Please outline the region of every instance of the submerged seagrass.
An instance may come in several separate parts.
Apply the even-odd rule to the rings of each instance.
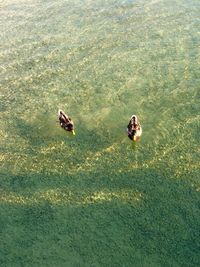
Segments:
[[[200,210],[199,151],[200,97],[199,85],[200,57],[200,26],[199,22],[200,6],[197,0],[169,1],[148,0],[70,1],[41,1],[5,0],[0,4],[1,42],[0,57],[1,61],[0,72],[1,85],[0,94],[0,154],[1,168],[0,175],[1,242],[0,262],[2,266],[130,266],[200,266],[199,245]],[[143,127],[143,135],[139,143],[134,144],[127,138],[126,127],[131,114],[137,114]],[[59,107],[71,115],[75,124],[76,136],[71,136],[61,129],[57,120],[57,111]]]

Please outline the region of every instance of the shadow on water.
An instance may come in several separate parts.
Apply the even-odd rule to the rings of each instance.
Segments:
[[[81,144],[85,149],[88,145],[90,149],[94,149],[98,150],[102,146],[102,142],[104,145],[108,145],[110,141],[108,137],[110,137],[109,131],[103,131],[103,127],[96,129],[88,129],[86,123],[79,121],[75,124],[75,129],[76,135],[74,136],[70,133],[63,130],[60,126],[57,120],[56,116],[54,117],[50,114],[45,114],[45,116],[39,115],[33,119],[30,116],[30,121],[17,117],[12,118],[12,123],[11,121],[12,126],[9,130],[10,132],[15,134],[15,135],[27,140],[31,146],[36,146],[46,142],[52,141],[66,140],[75,144],[75,142],[81,143]]]
[[[19,117],[14,117],[13,120],[12,125],[13,123],[13,131],[11,127],[10,132],[14,132],[16,136],[18,136],[26,140],[30,144],[30,148],[32,146],[36,146],[41,144],[44,142],[44,138],[42,138],[40,127],[41,127],[41,121],[39,124],[38,121],[26,121],[23,119]]]
[[[97,266],[100,260],[105,267],[109,261],[109,266],[114,266],[125,261],[131,264],[130,266],[135,266],[135,262],[143,262],[143,266],[147,266],[148,259],[155,247],[155,242],[157,245],[157,252],[163,256],[155,266],[162,266],[170,259],[173,266],[188,266],[192,264],[198,267],[199,261],[197,254],[199,244],[197,232],[199,225],[200,212],[199,214],[199,200],[198,193],[187,182],[175,181],[161,177],[158,170],[148,170],[146,180],[144,172],[136,171],[135,179],[130,173],[123,173],[121,177],[124,189],[130,189],[137,188],[137,191],[142,193],[141,203],[139,200],[138,205],[133,205],[125,193],[125,201],[121,201],[121,198],[116,198],[116,188],[122,190],[122,182],[118,181],[118,186],[115,182],[115,189],[107,190],[108,193],[113,192],[113,198],[108,194],[103,194],[99,195],[91,194],[92,190],[88,186],[84,188],[82,192],[78,191],[73,195],[62,194],[58,195],[60,191],[56,191],[57,195],[48,194],[41,196],[34,202],[15,203],[9,202],[1,204],[2,216],[2,229],[4,229],[3,236],[7,234],[12,242],[6,244],[6,248],[16,247],[19,242],[21,247],[26,247],[26,255],[37,246],[40,263],[51,263],[55,261],[51,256],[47,259],[42,257],[43,253],[43,249],[44,245],[49,256],[52,250],[52,244],[56,244],[53,250],[60,262],[61,258],[60,251],[67,251],[73,255],[77,253],[80,255],[80,263],[86,261],[90,266],[95,262]],[[93,260],[88,256],[88,252],[94,252],[98,246],[102,260],[100,258],[98,253]],[[24,265],[37,262],[36,258],[32,259],[24,257],[23,260]],[[112,260],[107,259],[107,249],[106,245],[109,239],[109,249]],[[20,261],[12,251],[9,255],[16,263]],[[61,203],[55,203],[53,197],[61,198]],[[8,262],[8,256],[4,250],[4,257],[3,261]],[[14,224],[14,229],[7,223],[7,220],[12,220],[12,227]],[[156,261],[156,255],[153,254],[152,262]],[[69,202],[65,200],[67,196],[71,197]],[[88,199],[86,203],[80,203],[84,199]],[[136,257],[136,251],[140,254],[139,258]],[[69,264],[73,262],[73,257],[69,260]],[[182,258],[186,257],[183,265],[182,264]],[[101,191],[100,184],[97,188]],[[127,255],[127,247],[130,247]],[[88,195],[89,198],[82,197]],[[143,259],[142,255],[146,255]]]

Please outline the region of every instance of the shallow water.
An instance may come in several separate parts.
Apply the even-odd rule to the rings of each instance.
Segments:
[[[199,244],[197,239],[200,215],[199,210],[199,129],[200,117],[199,113],[200,29],[199,22],[200,6],[198,1],[70,1],[22,1],[6,0],[0,3],[1,36],[0,65],[1,93],[0,118],[1,122],[0,137],[1,150],[0,154],[1,168],[1,199],[4,248],[2,263],[7,266],[12,263],[17,266],[43,266],[47,265],[70,266],[198,266],[200,259],[198,253]],[[127,138],[126,129],[131,114],[137,114],[143,127],[143,135],[140,142],[134,144]],[[57,121],[57,112],[59,107],[69,114],[75,122],[76,136],[72,137],[61,129]],[[15,249],[19,245],[19,251]]]

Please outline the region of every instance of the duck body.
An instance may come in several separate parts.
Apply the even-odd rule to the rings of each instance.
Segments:
[[[136,115],[132,115],[130,119],[129,124],[127,126],[127,133],[129,138],[134,141],[138,141],[140,138],[142,134],[142,128]]]
[[[58,113],[58,117],[60,125],[63,129],[69,132],[70,132],[74,135],[75,135],[74,126],[74,124],[72,120],[69,116],[65,114],[65,112],[59,109]]]

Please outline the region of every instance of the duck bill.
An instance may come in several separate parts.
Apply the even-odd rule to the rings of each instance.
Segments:
[[[75,136],[75,131],[74,130],[71,131],[73,136],[74,134]]]

